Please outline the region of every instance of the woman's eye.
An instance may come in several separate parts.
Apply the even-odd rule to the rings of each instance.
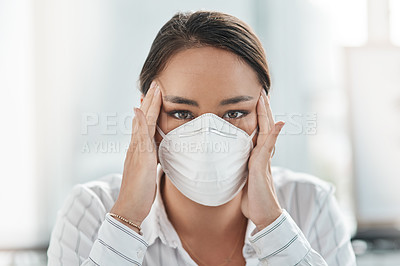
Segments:
[[[193,115],[189,113],[191,112],[185,111],[174,111],[167,113],[171,116],[172,116],[177,119],[184,120],[193,118]]]
[[[192,119],[195,117],[194,116],[191,112],[184,110],[173,110],[175,111],[168,112],[168,115],[172,117],[181,120],[185,120]],[[230,111],[226,113],[223,117],[225,119],[239,119],[243,117],[249,113],[246,111],[241,111],[235,110],[237,111]]]
[[[232,119],[237,119],[242,117],[246,115],[247,113],[248,112],[240,111],[230,111],[226,113],[223,118]]]

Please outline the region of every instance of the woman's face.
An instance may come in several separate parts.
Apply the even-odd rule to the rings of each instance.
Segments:
[[[201,48],[193,48],[182,51],[172,57],[165,68],[156,79],[160,86],[162,97],[162,105],[157,123],[165,134],[177,127],[205,113],[213,113],[245,131],[250,135],[257,126],[256,106],[262,87],[259,82],[255,71],[245,63],[241,62],[234,53],[212,47],[203,47]],[[155,130],[155,140],[158,145],[162,139],[161,135]],[[253,144],[256,145],[257,133],[253,138]]]

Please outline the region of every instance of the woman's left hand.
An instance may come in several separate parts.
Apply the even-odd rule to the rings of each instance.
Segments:
[[[261,96],[258,101],[257,106],[257,113],[259,129],[256,145],[251,152],[248,164],[249,173],[247,182],[243,189],[241,208],[244,215],[252,221],[260,231],[270,224],[280,216],[282,212],[275,191],[271,169],[271,155],[275,145],[278,136],[285,123],[282,121],[275,123],[272,114],[269,102],[269,98],[266,94],[264,89],[262,89]]]

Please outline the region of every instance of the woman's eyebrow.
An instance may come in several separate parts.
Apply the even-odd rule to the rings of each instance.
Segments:
[[[167,95],[163,97],[164,100],[172,103],[181,104],[191,105],[192,106],[199,107],[199,105],[196,101],[192,100],[183,97],[177,96]],[[234,97],[222,100],[219,105],[223,106],[224,105],[235,104],[240,102],[249,101],[255,98],[251,96],[237,96],[235,97]]]
[[[249,101],[253,99],[253,97],[251,96],[237,96],[235,97],[229,98],[221,101],[219,105],[224,105],[235,104],[240,102]]]
[[[196,101],[181,97],[179,96],[167,95],[163,97],[164,101],[171,102],[171,103],[184,104],[199,107],[199,105]]]

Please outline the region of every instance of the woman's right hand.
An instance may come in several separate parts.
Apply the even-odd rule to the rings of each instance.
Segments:
[[[115,213],[133,222],[139,226],[149,213],[156,195],[157,157],[156,148],[154,140],[155,128],[159,114],[161,105],[161,91],[157,83],[153,81],[141,104],[140,108],[136,108],[134,117],[132,123],[132,132],[130,144],[126,155],[120,192],[116,201],[110,212]],[[127,224],[126,225],[138,232],[136,228]]]

